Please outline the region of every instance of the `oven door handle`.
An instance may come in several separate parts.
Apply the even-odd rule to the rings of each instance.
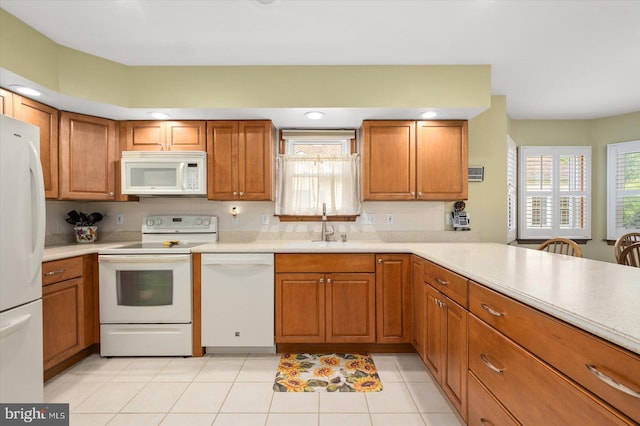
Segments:
[[[159,255],[99,255],[98,258],[99,262],[104,263],[160,263],[164,264],[168,263],[187,262],[191,262],[191,255],[186,254],[178,255],[166,255],[163,254]]]

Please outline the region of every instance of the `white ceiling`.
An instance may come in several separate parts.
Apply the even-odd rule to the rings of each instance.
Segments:
[[[62,45],[128,65],[344,65],[377,64],[490,64],[492,68],[492,94],[507,96],[508,115],[516,119],[586,119],[640,111],[640,1],[515,1],[333,0],[84,0],[0,0],[0,7]]]

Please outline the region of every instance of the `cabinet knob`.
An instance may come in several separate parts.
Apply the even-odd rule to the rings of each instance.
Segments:
[[[418,192],[418,195],[421,196],[424,194],[422,192]]]
[[[380,258],[376,261],[380,264],[382,264],[383,260]]]
[[[328,282],[330,284],[332,281],[329,277],[327,280],[327,284]]]
[[[322,278],[320,278],[319,281],[320,283],[324,283],[324,279]]]
[[[115,194],[113,193],[115,192],[109,192],[109,197],[113,198]]]
[[[236,196],[237,194],[237,193],[235,190],[233,193],[234,198]]]
[[[411,196],[415,196],[415,192],[412,191],[410,194]]]
[[[240,197],[242,197],[244,193],[243,192],[239,192]]]

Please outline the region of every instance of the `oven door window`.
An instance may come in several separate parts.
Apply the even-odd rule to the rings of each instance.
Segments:
[[[173,270],[118,270],[116,276],[117,304],[121,306],[165,306],[173,304]]]

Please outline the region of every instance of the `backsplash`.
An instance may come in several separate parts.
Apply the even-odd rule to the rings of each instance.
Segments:
[[[66,213],[72,209],[87,213],[100,212],[106,217],[98,224],[98,241],[122,241],[137,240],[141,238],[140,231],[144,217],[155,214],[194,214],[219,216],[219,238],[221,242],[243,242],[259,240],[319,239],[321,227],[321,222],[281,222],[274,215],[274,202],[232,202],[210,201],[200,198],[142,198],[137,202],[95,202],[47,201],[46,246],[72,242],[72,226],[65,222]],[[453,232],[450,225],[445,225],[445,202],[414,202],[362,202],[363,214],[354,222],[330,222],[335,228],[335,236],[338,240],[341,234],[346,234],[349,240],[418,241],[479,241],[478,232]],[[237,223],[232,223],[231,207],[238,207]],[[116,224],[116,214],[124,215],[123,225]],[[373,224],[363,224],[364,217],[375,218]],[[263,214],[269,219],[269,225],[262,225]],[[388,214],[392,215],[393,224],[386,223]]]

